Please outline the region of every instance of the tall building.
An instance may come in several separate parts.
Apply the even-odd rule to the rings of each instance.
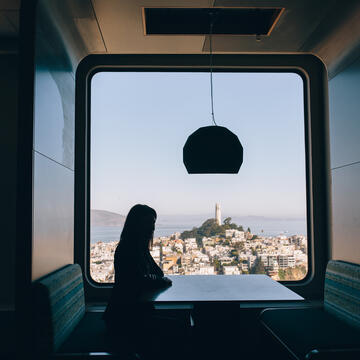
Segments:
[[[215,212],[215,219],[217,224],[220,225],[221,225],[221,213],[220,204],[216,203]]]

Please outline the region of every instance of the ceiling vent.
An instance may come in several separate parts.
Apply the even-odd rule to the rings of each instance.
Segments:
[[[213,27],[213,34],[218,35],[259,35],[266,36],[270,34],[285,8],[143,8],[143,18],[145,35],[204,35],[209,34],[210,25],[212,16],[215,16]]]

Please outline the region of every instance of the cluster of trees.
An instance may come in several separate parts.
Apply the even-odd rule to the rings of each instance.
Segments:
[[[238,226],[237,224],[231,222],[231,217],[224,218],[223,225],[218,225],[215,219],[207,219],[199,228],[195,227],[191,230],[185,231],[181,233],[181,239],[192,238],[196,238],[199,246],[201,246],[199,243],[203,237],[209,237],[214,236],[225,237],[225,230],[235,229],[240,231],[244,231],[242,226]]]
[[[263,264],[259,257],[257,258],[254,263],[249,272],[251,274],[265,274],[267,273]],[[221,263],[217,258],[213,258],[212,264],[214,267],[217,274],[224,274],[224,267]],[[240,263],[238,261],[234,259],[229,265],[234,266],[236,266]],[[242,273],[246,273],[248,272],[244,272]]]
[[[250,269],[250,274],[266,274],[266,271],[263,263],[259,257],[257,257],[253,265]]]
[[[214,258],[213,261],[213,265],[215,270],[218,275],[223,275],[224,273],[224,268],[220,261],[218,259]]]
[[[278,273],[279,279],[280,280],[300,280],[304,278],[306,276],[307,270],[305,266],[296,266],[293,268],[279,269]],[[250,274],[267,274],[267,271],[266,271],[262,261],[258,258],[257,258],[254,263],[250,270]]]
[[[241,231],[244,231],[243,226],[238,226],[237,224],[233,223],[231,223],[231,217],[228,217],[224,219],[222,227],[223,227],[225,233],[225,230],[234,229]],[[248,228],[248,232],[250,232],[250,228]]]
[[[303,279],[306,275],[307,271],[306,267],[301,265],[299,266],[295,266],[294,268],[280,269],[279,269],[278,273],[280,281],[281,280],[299,280]]]

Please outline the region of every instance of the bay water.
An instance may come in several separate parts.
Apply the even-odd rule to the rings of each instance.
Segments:
[[[234,217],[232,221],[243,226],[245,231],[249,227],[252,233],[257,235],[271,237],[269,236],[287,235],[285,236],[298,235],[303,235],[307,236],[306,223],[306,219],[274,219],[250,217],[238,218]],[[122,228],[122,226],[91,226],[91,243],[95,243],[99,241],[108,242],[119,241]],[[154,237],[169,236],[177,232],[182,232],[186,230],[191,230],[194,226],[198,227],[201,226],[197,223],[192,224],[188,222],[185,224],[157,224],[154,233]]]

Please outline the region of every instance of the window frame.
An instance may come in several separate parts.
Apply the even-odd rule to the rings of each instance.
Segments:
[[[328,245],[330,241],[329,192],[329,145],[327,107],[327,74],[323,63],[314,55],[280,55],[214,55],[214,72],[289,72],[298,74],[303,81],[305,158],[306,174],[306,190],[308,261],[308,272],[304,279],[297,281],[279,281],[305,298],[320,298],[323,291],[322,279],[328,257]],[[91,81],[93,76],[100,72],[151,72],[209,72],[208,55],[89,55],[79,64],[76,75],[76,122],[75,135],[76,139],[75,158],[75,223],[74,246],[74,261],[81,265],[84,273],[85,290],[88,298],[94,301],[101,301],[107,299],[112,287],[112,283],[98,283],[90,276],[90,165],[91,151],[90,144],[91,118]],[[318,119],[312,123],[312,118]],[[319,199],[314,203],[313,198]]]

